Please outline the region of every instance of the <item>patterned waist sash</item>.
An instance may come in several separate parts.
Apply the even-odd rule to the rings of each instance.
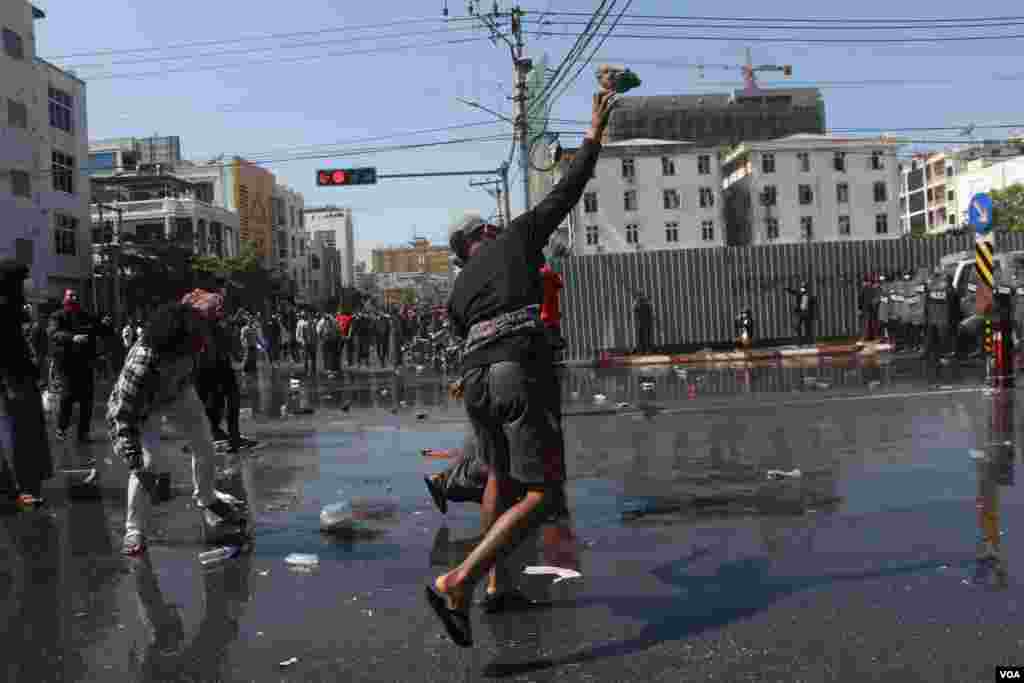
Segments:
[[[491,344],[500,339],[514,335],[532,331],[543,332],[543,325],[540,319],[540,305],[529,305],[517,310],[502,314],[489,320],[479,322],[471,326],[463,347],[463,356],[467,355]]]

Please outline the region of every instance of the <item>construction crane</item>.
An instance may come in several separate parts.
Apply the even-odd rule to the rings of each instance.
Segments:
[[[754,66],[752,62],[752,56],[750,48],[746,48],[746,64],[741,67],[745,84],[744,91],[744,95],[754,95],[762,92],[757,83],[756,76],[757,72],[782,72],[788,79],[792,74],[792,65],[764,65]]]

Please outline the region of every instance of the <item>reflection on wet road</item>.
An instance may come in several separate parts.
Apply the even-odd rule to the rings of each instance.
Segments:
[[[1014,474],[1023,405],[1013,392],[982,392],[977,368],[926,369],[914,361],[867,365],[847,361],[780,367],[564,371],[563,384],[571,521],[548,525],[518,552],[517,563],[576,568],[585,578],[554,584],[549,576],[522,576],[527,593],[555,602],[550,609],[497,617],[475,616],[479,644],[469,653],[451,646],[421,602],[421,582],[467,553],[479,535],[478,506],[454,503],[444,519],[434,508],[421,479],[448,463],[420,455],[422,448],[456,448],[466,426],[460,405],[448,399],[445,380],[425,373],[375,373],[290,387],[288,377],[265,374],[247,380],[244,406],[254,412],[243,428],[267,445],[231,465],[222,486],[248,499],[256,520],[253,552],[205,572],[195,557],[203,550],[198,515],[189,506],[183,454],[174,500],[158,508],[156,541],[146,561],[126,561],[116,554],[123,521],[122,470],[107,462],[103,500],[70,500],[60,479],[52,482],[47,514],[0,516],[0,622],[7,653],[0,668],[8,681],[480,680],[862,680],[989,680],[992,667],[1022,647],[1014,633],[1021,590],[1014,576],[1024,545],[1014,545],[1013,521],[1023,505]],[[395,505],[395,513],[374,521],[374,533],[355,537],[320,534],[320,510],[331,503],[361,498]],[[318,568],[298,573],[283,562],[291,552],[318,555]],[[58,463],[72,469],[85,454],[57,449]]]

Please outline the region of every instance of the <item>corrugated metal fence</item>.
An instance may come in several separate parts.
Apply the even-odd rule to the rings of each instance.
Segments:
[[[563,332],[568,343],[565,357],[578,360],[594,358],[601,351],[631,350],[637,342],[632,306],[634,290],[641,290],[650,296],[654,311],[654,343],[657,348],[672,349],[695,345],[727,343],[733,339],[733,320],[746,305],[753,310],[758,339],[784,339],[793,336],[792,299],[785,290],[807,279],[820,305],[815,331],[817,336],[852,336],[859,333],[857,302],[863,276],[873,273],[887,274],[935,267],[943,255],[973,249],[974,236],[961,234],[936,238],[778,245],[576,256],[563,260]],[[1024,249],[1024,233],[1001,233],[996,237],[999,251]]]

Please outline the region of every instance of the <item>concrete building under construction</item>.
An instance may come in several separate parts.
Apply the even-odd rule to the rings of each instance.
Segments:
[[[826,130],[825,104],[818,88],[756,88],[736,90],[733,94],[638,96],[623,96],[611,116],[608,128],[608,142],[635,139],[686,140],[702,148],[776,139],[800,133],[824,134]]]

